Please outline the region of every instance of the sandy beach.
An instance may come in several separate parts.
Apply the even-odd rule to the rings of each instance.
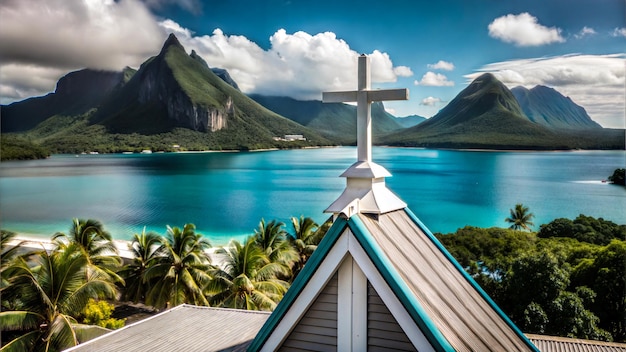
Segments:
[[[8,246],[16,246],[21,243],[21,247],[27,251],[44,249],[48,251],[52,250],[54,247],[52,240],[42,235],[22,233],[18,233],[12,240],[8,242]],[[114,243],[118,251],[120,257],[126,261],[131,261],[134,257],[129,247],[131,242],[123,240],[113,240]],[[208,250],[209,255],[211,258],[212,265],[223,265],[223,257],[215,253],[219,247],[213,247]]]

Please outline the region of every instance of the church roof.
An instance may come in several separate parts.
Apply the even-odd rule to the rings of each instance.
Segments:
[[[184,304],[161,313],[83,343],[65,351],[78,352],[115,352],[119,351],[132,352],[159,352],[182,351],[190,352],[195,351],[246,351],[248,346],[270,314],[266,312],[219,308],[203,307]]]
[[[140,321],[121,329],[113,331],[96,339],[88,341],[66,351],[70,352],[113,351],[141,351],[160,352],[180,350],[188,352],[199,351],[245,351],[271,313],[219,308],[200,307],[184,304],[162,313]],[[526,336],[543,352],[626,352],[626,344],[540,335],[528,334]]]
[[[559,337],[542,335],[528,334],[526,336],[543,352],[626,352],[626,344],[622,343],[608,342],[571,338]]]
[[[330,279],[339,264],[328,266],[326,262],[337,262],[346,256],[352,256],[379,293],[382,299],[388,302],[397,301],[416,325],[417,334],[422,334],[435,351],[485,351],[489,350],[510,351],[537,351],[536,347],[529,341],[484,292],[466,273],[438,241],[407,208],[378,215],[356,214],[348,219],[339,217],[292,286],[252,343],[251,350],[261,349],[268,339],[281,340],[287,336],[280,326],[295,310],[302,309],[298,304],[299,295],[308,294],[305,287],[314,285],[316,275]],[[339,239],[347,236],[354,238],[342,253],[333,247],[341,247]],[[411,324],[401,324],[406,334],[411,336]],[[382,285],[374,278],[377,274],[383,278]],[[367,262],[371,262],[375,270],[367,269]],[[297,312],[301,318],[306,312]],[[402,319],[394,313],[396,320]],[[322,287],[316,292],[321,293]],[[385,287],[389,293],[384,292]]]

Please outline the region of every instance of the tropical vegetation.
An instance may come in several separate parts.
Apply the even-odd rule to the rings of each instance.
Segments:
[[[608,177],[608,179],[611,183],[624,186],[625,184],[626,186],[626,169],[624,168],[617,168],[612,175]]]
[[[517,229],[464,227],[451,234],[435,234],[448,250],[523,332],[611,341],[626,341],[626,225],[619,225],[603,219],[580,215],[574,220],[560,218],[541,226],[538,232],[521,231],[521,226]]]
[[[266,222],[263,218],[253,233],[243,241],[232,240],[228,245],[215,248],[190,223],[180,227],[167,227],[164,235],[143,231],[133,236],[128,248],[132,258],[125,258],[123,265],[109,234],[101,223],[92,219],[74,219],[67,234],[60,233],[53,235],[52,248],[30,251],[15,239],[15,233],[3,231],[1,244],[2,308],[0,323],[2,327],[2,351],[58,351],[124,325],[124,320],[115,315],[115,309],[131,302],[145,304],[156,311],[184,303],[250,310],[273,310],[323,238],[330,225],[330,220],[320,225],[310,217],[291,217],[289,226],[277,220]],[[466,226],[451,234],[435,234],[447,249],[517,325],[525,332],[611,341],[626,341],[626,227],[603,219],[581,215],[572,220],[561,218],[540,226],[538,231],[532,232],[532,214],[524,204],[516,204],[506,221],[511,228],[481,228]]]
[[[531,221],[535,214],[529,212],[529,208],[520,203],[516,204],[514,209],[510,209],[510,216],[505,219],[506,222],[511,224],[509,228],[516,230],[520,230],[522,229],[530,231],[532,226],[535,224]]]

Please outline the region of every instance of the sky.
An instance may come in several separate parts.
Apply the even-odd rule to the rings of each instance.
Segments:
[[[409,88],[410,101],[385,102],[385,107],[396,116],[418,115],[432,117],[480,74],[490,71],[508,87],[544,85],[555,89],[585,108],[592,119],[607,128],[625,128],[626,0],[317,0],[8,0],[0,0],[0,103],[5,104],[53,92],[59,78],[72,71],[83,69],[120,70],[127,66],[138,68],[144,61],[158,53],[168,35],[173,32],[188,52],[195,50],[210,66],[227,69],[244,93],[287,96],[302,100],[321,100],[322,91],[356,90],[357,57],[364,52],[372,58],[372,88]]]

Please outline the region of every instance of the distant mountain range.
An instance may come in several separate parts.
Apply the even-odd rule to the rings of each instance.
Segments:
[[[219,78],[195,52],[188,56],[175,36],[170,35],[159,54],[143,63],[137,72],[127,70],[121,73],[86,70],[71,73],[61,79],[55,92],[45,97],[29,99],[2,107],[2,132],[27,132],[28,136],[56,152],[78,152],[87,150],[110,151],[140,150],[145,149],[170,150],[174,147],[184,149],[254,149],[275,147],[280,148],[315,145],[327,145],[332,143],[313,130],[266,109],[239,91],[234,82],[226,83],[230,77],[224,70]],[[303,135],[306,140],[287,142],[282,140],[284,135]]]
[[[416,126],[384,136],[382,143],[397,146],[410,146],[452,148],[525,149],[624,149],[624,130],[603,129],[589,118],[584,110],[554,90],[541,88],[531,90],[523,104],[524,108],[534,113],[528,117],[513,93],[492,74],[486,73],[477,78],[436,115]],[[575,116],[566,115],[571,111],[577,111]]]
[[[174,35],[170,35],[159,54],[145,61],[138,70],[127,68],[120,72],[106,72],[87,69],[70,73],[59,80],[55,92],[42,97],[31,98],[2,107],[1,132],[24,137],[55,152],[75,152],[88,151],[113,152],[144,150],[177,150],[282,148],[336,144],[354,144],[356,131],[356,108],[352,105],[314,101],[300,101],[290,98],[243,94],[226,70],[211,67],[193,51],[188,55]],[[530,90],[520,87],[510,90],[490,74],[484,74],[474,81],[436,115],[428,119],[416,115],[399,118],[388,113],[381,102],[372,104],[373,137],[376,144],[452,148],[571,149],[624,149],[624,131],[604,129],[590,118],[583,108],[551,88],[538,86]],[[295,134],[303,136],[305,140],[286,142],[282,137]]]
[[[591,119],[584,108],[574,103],[569,97],[565,97],[557,91],[551,88],[539,85],[529,90],[520,86],[516,87],[511,90],[527,118],[533,122],[547,127],[559,129],[597,129],[602,127]]]
[[[287,97],[282,97],[255,95],[250,95],[250,97],[265,107],[296,122],[313,129],[328,138],[342,144],[356,144],[356,106],[340,103],[324,103],[318,100],[302,101]],[[372,131],[375,144],[380,137],[389,133],[403,129],[399,119],[390,114],[386,111],[382,102],[374,102],[372,106]]]
[[[396,117],[396,122],[398,122],[402,127],[407,128],[415,126],[427,120],[425,117],[417,115],[410,115],[408,116],[400,117]]]

